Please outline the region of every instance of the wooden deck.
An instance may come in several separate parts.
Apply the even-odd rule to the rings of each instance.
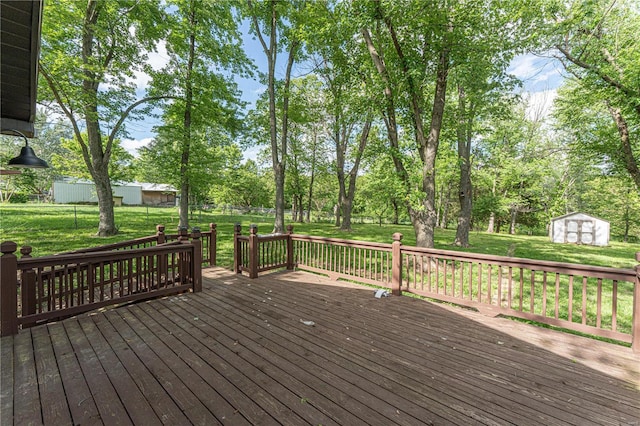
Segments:
[[[204,291],[125,306],[29,329],[1,340],[0,425],[131,424],[141,425],[226,424],[354,425],[481,424],[607,424],[640,425],[640,359],[627,348],[605,343],[406,297],[373,298],[373,289],[335,282],[303,272],[274,273],[252,281],[220,269],[205,269]]]

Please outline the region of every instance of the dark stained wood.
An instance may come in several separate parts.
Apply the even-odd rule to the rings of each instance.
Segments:
[[[100,418],[97,407],[92,397],[86,380],[63,324],[61,323],[54,323],[47,326],[52,343],[70,412],[74,424],[78,425],[95,424],[103,424]]]
[[[640,423],[640,358],[627,348],[499,318],[486,317],[472,311],[406,297],[373,298],[374,289],[300,272],[272,273],[253,280],[220,268],[204,269],[203,292],[177,295],[115,308],[21,331],[19,335],[2,338],[1,424],[165,424],[302,425],[539,424],[552,425],[635,424]]]
[[[13,403],[14,407],[14,420],[15,424],[40,424],[42,421],[37,378],[35,360],[32,343],[32,336],[30,330],[26,330],[18,335],[14,336],[13,342],[14,350],[14,388],[13,393],[14,399]],[[2,363],[4,370],[4,359]],[[6,383],[2,383],[3,388]]]
[[[71,417],[54,352],[47,328],[43,327],[37,327],[32,330],[33,342],[33,348],[35,359],[40,398],[42,402],[42,415],[44,423],[52,424],[57,422],[62,423],[71,423]]]
[[[13,385],[1,385],[6,384],[13,383],[14,375],[14,363],[13,354],[14,348],[12,335],[2,339],[0,345],[0,426],[7,426],[12,424],[13,410]]]
[[[68,321],[64,321],[66,331],[81,368],[83,374],[87,382],[91,395],[86,396],[92,398],[98,410],[101,421],[107,424],[132,424],[128,415],[122,403],[108,377],[101,365],[98,356],[92,348],[89,339],[83,332],[76,318]]]

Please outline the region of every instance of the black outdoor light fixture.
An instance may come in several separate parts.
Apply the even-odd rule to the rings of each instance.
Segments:
[[[23,168],[48,168],[49,166],[46,161],[43,160],[36,156],[34,151],[28,144],[28,140],[26,136],[22,133],[16,130],[12,129],[6,129],[6,131],[10,131],[15,133],[25,139],[25,146],[21,148],[20,155],[9,160],[7,165],[12,167]]]

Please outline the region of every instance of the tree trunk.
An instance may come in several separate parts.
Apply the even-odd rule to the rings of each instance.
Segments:
[[[189,54],[185,79],[185,107],[183,124],[184,128],[180,169],[181,185],[181,195],[179,209],[179,227],[189,228],[189,197],[190,193],[189,170],[189,166],[191,139],[191,118],[193,103],[193,87],[192,74],[195,57],[195,33],[192,31],[189,38]],[[192,2],[189,20],[189,24],[192,29],[195,25],[196,18],[194,6]]]
[[[304,215],[304,210],[303,201],[304,203],[303,195],[301,194],[297,197],[299,198],[299,202],[298,203],[300,207],[300,210],[298,216],[298,222],[300,223],[304,223],[305,220]]]
[[[517,217],[518,211],[517,207],[512,207],[511,210],[511,218],[510,225],[509,234],[514,235],[515,235],[516,231]]]
[[[495,220],[495,212],[492,211],[490,214],[489,219],[489,221],[487,229],[487,233],[493,233],[495,232],[494,228]]]
[[[285,208],[284,191],[284,171],[280,169],[284,168],[280,163],[274,165],[275,193],[275,217],[273,233],[284,233],[284,212]]]
[[[93,177],[96,188],[96,193],[98,198],[99,214],[99,222],[97,235],[103,237],[117,234],[117,229],[115,225],[113,194],[108,173],[105,173],[97,170]]]
[[[496,211],[491,211],[490,214],[489,221],[487,229],[487,233],[494,233],[494,226],[496,217],[495,212]],[[497,183],[495,177],[493,181],[492,193],[495,198],[495,196]]]
[[[345,231],[351,231],[351,213],[353,205],[353,200],[347,197],[343,201],[342,208],[343,218],[340,230]]]
[[[442,229],[448,229],[448,215],[450,207],[451,200],[451,196],[452,184],[448,183],[446,195],[443,202],[442,213],[440,220],[439,227]]]
[[[312,207],[313,193],[313,189],[315,174],[316,165],[317,147],[317,132],[314,126],[313,133],[313,138],[312,159],[311,164],[310,179],[308,197],[308,202],[306,214],[306,222],[309,223],[311,222],[310,218],[310,214]]]
[[[629,128],[627,123],[622,114],[620,109],[609,106],[610,113],[616,125],[620,138],[620,148],[619,153],[625,165],[626,169],[636,186],[636,190],[640,191],[640,170],[632,149],[630,139]]]
[[[469,247],[469,235],[471,222],[472,206],[471,158],[470,160],[472,122],[471,111],[467,110],[465,93],[463,86],[458,86],[459,114],[457,134],[459,164],[460,168],[459,196],[460,210],[456,235],[454,242],[455,246]]]
[[[348,175],[348,182],[345,176],[344,170],[345,160],[345,155],[350,132],[342,132],[342,139],[339,143],[337,151],[338,175],[339,184],[341,199],[341,207],[343,220],[339,230],[351,231],[351,214],[355,195],[357,174],[359,169],[359,165],[365,148],[371,126],[372,120],[368,117],[361,132],[359,144],[355,156],[354,163]]]
[[[393,217],[392,222],[394,225],[398,225],[399,223],[399,206],[397,200],[394,199],[390,202],[392,203],[393,213]]]

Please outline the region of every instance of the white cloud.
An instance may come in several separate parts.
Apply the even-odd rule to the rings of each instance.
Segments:
[[[523,96],[527,103],[526,114],[527,118],[531,120],[539,120],[545,118],[551,113],[554,101],[557,96],[557,89],[551,89],[537,92],[531,92],[523,94]]]
[[[159,70],[169,63],[169,57],[166,48],[166,42],[163,40],[156,45],[156,51],[148,52],[148,57],[147,64],[150,65],[153,70]],[[144,91],[148,86],[152,78],[147,74],[141,71],[134,71],[134,79],[138,91]]]
[[[142,147],[146,146],[154,139],[149,137],[150,138],[139,139],[141,140],[133,139],[123,139],[121,143],[122,147],[135,157],[139,157],[138,149]]]
[[[532,92],[537,92],[550,90],[559,87],[563,80],[562,67],[560,63],[554,58],[530,54],[526,54],[514,58],[507,72],[521,80],[524,85],[525,91]]]

